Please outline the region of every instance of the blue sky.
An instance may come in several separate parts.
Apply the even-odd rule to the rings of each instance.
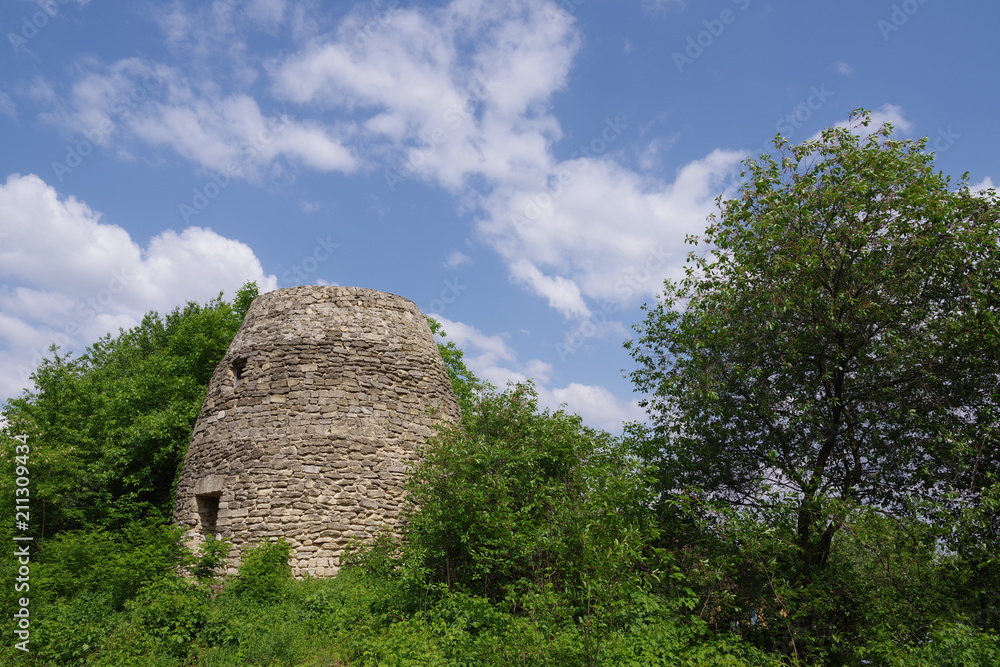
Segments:
[[[778,131],[797,143],[865,106],[905,137],[929,136],[941,171],[986,187],[1000,179],[996,81],[1000,3],[932,0],[811,2],[784,0],[591,0],[310,2],[239,0],[113,3],[96,0],[7,0],[0,10],[0,398],[19,394],[31,369],[52,342],[78,352],[102,335],[138,323],[143,313],[233,292],[248,279],[266,290],[303,284],[355,285],[401,294],[440,319],[480,375],[496,383],[533,377],[547,406],[565,405],[592,425],[618,431],[622,421],[643,417],[626,375],[632,364],[621,345],[663,283],[683,269],[685,235],[700,233],[719,193],[734,191],[742,158],[761,153]]]

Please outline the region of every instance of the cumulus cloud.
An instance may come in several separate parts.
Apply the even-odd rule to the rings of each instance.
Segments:
[[[970,186],[970,190],[975,193],[983,192],[989,190],[993,190],[997,187],[993,183],[991,177],[987,176],[980,181]]]
[[[457,206],[476,213],[476,238],[493,248],[506,262],[511,279],[540,297],[570,320],[586,321],[609,302],[627,306],[657,292],[662,279],[677,273],[685,258],[684,236],[702,230],[715,198],[736,170],[741,153],[718,150],[677,169],[673,181],[648,176],[664,145],[646,141],[639,172],[625,165],[635,154],[627,135],[646,131],[619,117],[593,118],[593,131],[569,157],[557,158],[554,149],[564,132],[553,110],[553,96],[567,86],[573,61],[583,42],[572,17],[552,0],[517,0],[501,3],[455,0],[437,5],[362,4],[332,22],[320,12],[311,24],[282,1],[262,0],[219,12],[172,5],[157,14],[169,41],[179,53],[186,49],[209,63],[206,48],[233,70],[222,74],[193,65],[184,73],[134,58],[103,66],[88,62],[64,105],[53,96],[48,121],[82,134],[111,120],[109,131],[97,133],[103,143],[164,147],[205,168],[257,180],[287,165],[329,172],[368,170],[381,173],[390,189],[412,178],[455,193]],[[269,17],[298,36],[297,48],[248,65],[240,47],[263,19]],[[257,67],[267,78],[267,87],[249,85],[257,76],[232,73],[239,67]],[[899,109],[884,107],[885,117],[901,120]],[[212,41],[212,30],[226,38]]]
[[[685,234],[700,231],[717,195],[743,155],[719,150],[680,169],[671,184],[647,178],[623,166],[614,155],[630,125],[625,118],[597,118],[594,132],[569,159],[557,160],[552,149],[563,133],[549,103],[553,95],[565,86],[580,40],[571,18],[554,4],[541,2],[488,3],[455,1],[438,8],[400,9],[375,17],[363,12],[348,17],[336,32],[281,61],[273,71],[275,95],[291,103],[362,115],[359,127],[382,146],[388,185],[414,177],[457,191],[473,182],[484,187],[478,235],[505,259],[513,281],[522,284],[568,318],[588,319],[594,310],[590,300],[633,301],[656,292],[661,281],[683,263]],[[649,273],[651,263],[656,269],[641,284],[631,279],[638,272]]]
[[[0,396],[12,396],[28,385],[28,375],[52,344],[78,351],[104,334],[136,325],[147,310],[167,311],[187,301],[207,301],[223,290],[231,297],[245,281],[255,280],[263,292],[277,287],[276,277],[265,274],[256,256],[248,246],[204,228],[191,227],[179,232],[168,230],[153,238],[145,249],[134,242],[123,228],[101,221],[101,215],[74,197],[61,197],[54,188],[35,175],[12,175],[0,187],[0,326]]]
[[[889,122],[897,130],[905,135],[911,133],[914,128],[913,123],[906,118],[901,107],[887,103],[872,112],[871,117],[873,127],[877,127]]]
[[[906,118],[903,109],[896,105],[887,103],[870,112],[871,123],[866,127],[855,128],[853,132],[861,136],[866,136],[887,123],[891,124],[895,131],[905,136],[911,134],[914,128],[913,123]],[[834,127],[847,128],[852,124],[846,120],[834,124]],[[812,135],[809,139],[814,140],[819,138],[823,130]]]
[[[588,425],[613,432],[620,431],[624,422],[643,421],[646,415],[636,400],[629,401],[621,400],[606,388],[600,386],[571,383],[567,387],[553,389],[548,393],[549,401],[558,405],[565,405],[568,411],[582,415]]]
[[[568,316],[589,317],[591,312],[583,297],[622,305],[656,293],[665,278],[675,276],[686,258],[685,235],[701,233],[714,206],[714,200],[744,155],[740,152],[718,150],[681,168],[671,184],[646,178],[609,159],[583,158],[558,164],[549,178],[538,189],[499,188],[488,201],[489,217],[480,224],[480,231],[510,264],[514,277],[548,300],[551,306]]]
[[[550,387],[553,366],[541,360],[518,361],[516,354],[507,342],[507,334],[487,334],[470,325],[445,318],[439,315],[433,315],[443,326],[447,334],[446,341],[452,341],[466,353],[465,360],[470,369],[479,377],[501,388],[512,382],[533,381],[537,389],[541,406],[553,410],[563,409],[581,416],[589,426],[615,432],[620,431],[624,422],[644,419],[644,414],[637,401],[620,399],[604,386],[571,383],[564,387]]]
[[[52,101],[53,110],[40,114],[41,120],[96,145],[126,150],[136,144],[167,148],[205,169],[228,173],[232,177],[254,179],[280,160],[322,171],[352,172],[358,167],[359,161],[344,143],[337,129],[315,121],[293,119],[283,114],[264,114],[255,98],[243,92],[224,93],[212,87],[200,86],[175,69],[134,58],[126,58],[105,66],[95,62],[86,63],[89,72],[72,84],[66,101]]]

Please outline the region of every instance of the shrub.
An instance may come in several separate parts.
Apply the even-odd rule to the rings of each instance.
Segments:
[[[229,582],[224,593],[244,601],[261,604],[274,603],[283,597],[291,577],[291,569],[288,562],[292,546],[285,540],[263,543],[245,552],[236,578]]]

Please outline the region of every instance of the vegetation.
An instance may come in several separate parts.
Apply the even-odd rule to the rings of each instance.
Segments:
[[[211,376],[235,334],[249,305],[258,292],[255,284],[246,285],[231,305],[218,298],[203,306],[191,302],[164,317],[149,312],[138,327],[98,341],[76,360],[52,350],[53,357],[44,361],[33,375],[36,391],[9,401],[4,413],[11,434],[27,434],[32,450],[32,507],[39,540],[65,530],[88,527],[117,528],[147,516],[169,520],[174,494],[174,483]],[[7,474],[0,482],[0,493],[12,496],[13,477]]]
[[[854,635],[870,631],[869,608],[857,608],[857,591],[837,590],[854,576],[836,556],[859,555],[875,531],[890,537],[919,571],[918,561],[959,555],[995,591],[994,569],[981,549],[995,554],[996,509],[979,513],[975,539],[969,540],[968,508],[984,508],[995,494],[1000,383],[1000,206],[994,193],[971,193],[965,178],[955,189],[937,172],[923,141],[892,140],[890,127],[869,128],[870,116],[858,111],[848,127],[826,129],[819,138],[793,147],[778,139],[779,155],[748,162],[739,196],[723,203],[693,253],[684,279],[671,283],[639,329],[640,339],[629,344],[638,365],[632,379],[646,393],[652,427],[645,444],[646,458],[659,464],[658,486],[667,502],[679,492],[688,495],[696,522],[713,517],[712,538],[748,539],[740,525],[766,529],[769,562],[760,570],[789,588],[765,606],[770,640],[791,651],[846,661]],[[926,620],[954,604],[954,596],[933,594],[912,601]],[[760,598],[728,622],[745,623],[764,612]],[[896,594],[920,581],[890,580]],[[893,637],[898,640],[917,638],[911,625]],[[794,610],[780,600],[788,595],[803,601]],[[975,602],[968,599],[962,613],[970,619]]]
[[[617,436],[587,428],[574,414],[540,410],[531,384],[495,389],[474,377],[454,343],[438,344],[463,411],[462,423],[440,429],[409,474],[403,528],[349,551],[336,578],[292,580],[286,542],[262,544],[245,556],[237,576],[221,574],[227,544],[211,540],[198,555],[183,548],[169,518],[177,471],[209,380],[257,291],[247,284],[232,303],[191,304],[100,341],[75,360],[56,351],[35,373],[35,391],[7,403],[0,480],[1,502],[14,506],[17,434],[28,435],[33,494],[30,591],[15,592],[18,558],[1,558],[4,610],[30,595],[31,651],[0,644],[0,663],[48,665],[870,665],[1000,665],[997,446],[999,200],[937,175],[921,141],[898,141],[860,112],[844,127],[796,147],[777,139],[778,155],[747,162],[746,182],[695,244],[686,278],[668,285],[628,346],[637,361],[634,383],[648,395],[649,422]]]

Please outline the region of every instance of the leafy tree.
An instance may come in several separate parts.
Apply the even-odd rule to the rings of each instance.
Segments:
[[[623,442],[583,426],[578,416],[538,411],[537,396],[531,385],[518,385],[504,392],[489,389],[479,396],[463,427],[455,426],[434,437],[408,481],[408,499],[411,504],[406,524],[403,559],[410,568],[427,573],[427,581],[499,601],[523,586],[552,587],[585,607],[589,591],[613,588],[632,578],[649,537],[648,490],[641,470]]]
[[[461,424],[439,433],[428,445],[408,481],[409,504],[400,540],[386,535],[372,547],[350,557],[338,580],[369,585],[376,594],[365,609],[354,611],[370,629],[355,640],[374,664],[406,655],[408,663],[497,665],[518,664],[587,665],[776,664],[728,632],[714,633],[691,612],[697,599],[667,555],[653,547],[657,530],[646,471],[632,452],[632,443],[583,426],[578,415],[538,410],[535,388],[528,384],[481,391]],[[342,601],[332,607],[345,612]]]
[[[639,338],[626,344],[638,365],[632,376],[644,399],[653,425],[648,455],[659,462],[661,491],[699,488],[762,517],[791,497],[794,507],[790,522],[797,551],[799,584],[806,585],[826,567],[834,540],[854,506],[869,505],[899,515],[908,514],[916,499],[933,500],[937,507],[979,503],[990,473],[997,471],[997,425],[1000,414],[1000,205],[995,191],[971,192],[966,175],[954,189],[947,177],[935,171],[925,140],[893,140],[891,125],[870,128],[870,115],[862,110],[852,114],[848,127],[833,127],[796,147],[777,137],[778,156],[748,160],[737,198],[722,202],[703,237],[688,240],[699,248],[690,254],[684,279],[666,282],[664,295],[638,327]]]
[[[258,288],[250,282],[238,293],[235,306],[219,297],[205,305],[190,303],[163,317],[149,312],[138,327],[101,338],[75,360],[52,349],[52,358],[44,360],[32,376],[36,389],[8,402],[4,412],[10,433],[27,433],[32,453],[33,521],[37,521],[39,539],[64,529],[121,525],[143,516],[169,517],[173,501],[175,479],[214,368],[223,356]],[[11,493],[12,474],[2,476],[0,491]],[[17,443],[6,438],[2,447],[10,450]],[[14,459],[8,450],[3,463],[8,466]]]
[[[474,410],[475,400],[478,394],[486,388],[486,384],[477,377],[466,365],[464,361],[464,353],[453,341],[443,342],[439,341],[437,345],[448,372],[451,383],[463,414],[468,414]],[[447,335],[442,325],[432,317],[428,317],[427,320],[433,335],[443,338]]]

